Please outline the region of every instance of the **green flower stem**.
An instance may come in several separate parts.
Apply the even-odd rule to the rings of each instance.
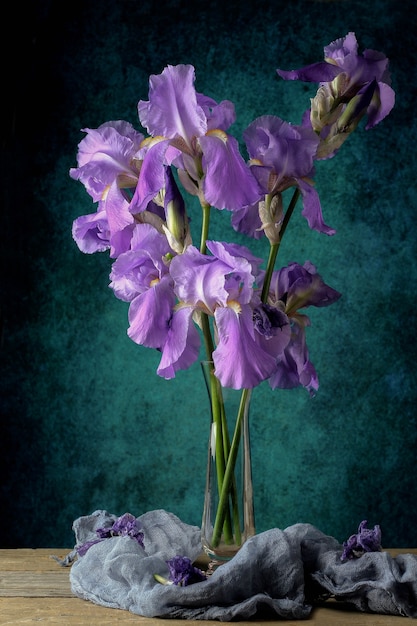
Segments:
[[[300,191],[298,187],[296,187],[288,207],[286,211],[280,231],[280,238],[281,242],[294,210],[298,199],[300,195]]]
[[[236,497],[236,487],[234,473],[239,446],[241,438],[242,420],[250,398],[250,390],[243,388],[241,398],[240,405],[231,446],[227,459],[226,468],[219,491],[220,497],[214,527],[212,541],[214,547],[219,543],[226,516],[228,513],[228,504],[229,494],[233,491]],[[272,276],[281,242],[296,205],[298,199],[300,195],[300,190],[296,188],[286,211],[284,217],[280,231],[280,238],[279,242],[270,245],[270,249],[262,292],[261,298],[263,303],[267,301]],[[236,518],[235,504],[233,504],[233,516],[235,531],[235,542],[240,546],[241,538],[238,510]],[[265,197],[267,202],[272,198]],[[232,500],[234,503],[234,498],[232,495]]]
[[[264,280],[261,298],[262,302],[266,302],[268,297],[269,289],[272,276],[274,269],[276,259],[280,246],[280,242],[270,245],[268,262]]]
[[[200,251],[202,254],[206,254],[206,243],[208,236],[209,231],[210,215],[210,211],[211,207],[209,204],[201,202],[201,204],[203,215],[200,244]]]
[[[201,324],[204,340],[207,359],[211,364],[209,374],[210,378],[207,382],[210,395],[212,416],[215,429],[215,451],[216,473],[218,491],[220,495],[223,488],[225,469],[229,456],[230,443],[227,424],[227,417],[225,413],[223,398],[220,384],[214,374],[214,369],[212,363],[212,354],[214,350],[214,344],[208,315],[204,312],[201,316]],[[203,216],[200,245],[200,252],[206,255],[206,243],[209,231],[210,215],[211,206],[207,203],[201,202]],[[233,543],[233,535],[232,524],[228,508],[223,515],[222,526],[224,539],[226,543]],[[235,509],[237,502],[236,487],[234,482],[230,487],[230,482],[228,489],[231,493]],[[234,511],[234,518],[239,519],[238,511]],[[239,533],[240,527],[238,523]]]
[[[213,530],[212,543],[215,548],[219,544],[223,529],[225,519],[227,512],[229,497],[234,480],[234,472],[241,438],[242,424],[251,394],[249,389],[243,389],[234,432],[226,466],[222,487],[219,493],[219,501]],[[235,541],[238,546],[241,542],[241,537],[238,511],[234,509],[235,532]]]
[[[270,245],[269,255],[263,286],[261,298],[262,302],[266,303],[267,301],[271,280],[275,265],[276,260],[281,243],[287,227],[296,205],[298,199],[300,195],[300,191],[297,187],[294,192],[284,217],[280,231],[280,237],[279,242]]]
[[[212,417],[215,430],[215,453],[216,473],[218,493],[221,493],[224,484],[225,470],[229,454],[230,445],[228,435],[227,423],[222,396],[220,384],[214,374],[214,367],[210,362],[209,377],[210,393]],[[223,517],[223,529],[224,539],[226,543],[233,543],[233,535],[232,524],[228,508]]]

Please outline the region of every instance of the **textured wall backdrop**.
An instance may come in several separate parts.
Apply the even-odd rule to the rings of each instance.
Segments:
[[[354,30],[361,50],[372,47],[388,55],[397,102],[392,114],[371,132],[360,127],[334,160],[317,164],[317,185],[326,222],[338,230],[333,239],[309,230],[299,208],[283,244],[280,262],[311,260],[328,283],[344,294],[331,308],[311,312],[312,326],[308,330],[309,352],[320,377],[320,389],[314,400],[303,390],[272,392],[265,383],[255,390],[251,419],[257,531],[308,521],[342,541],[355,530],[362,519],[381,525],[384,545],[417,546],[416,425],[416,201],[415,182],[416,20],[412,1],[384,0],[209,2],[189,1],[89,0],[68,3],[38,0],[24,25],[12,19],[13,41],[6,51],[7,113],[3,146],[3,203],[1,235],[2,284],[1,403],[1,546],[73,546],[72,520],[101,507],[117,514],[164,508],[197,525],[201,519],[208,426],[207,403],[198,364],[168,382],[155,375],[159,354],[134,344],[127,337],[127,305],[117,300],[108,287],[110,264],[107,255],[81,255],[71,237],[72,219],[94,209],[82,186],[68,177],[84,127],[93,128],[108,120],[125,119],[141,130],[135,105],[148,97],[148,74],[161,72],[166,64],[191,63],[196,67],[196,89],[218,100],[229,99],[236,103],[237,123],[231,128],[237,139],[250,120],[269,112],[297,124],[316,86],[279,80],[275,68],[292,69],[321,59],[324,45]]]

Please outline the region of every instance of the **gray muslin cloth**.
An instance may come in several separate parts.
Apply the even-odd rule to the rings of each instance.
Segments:
[[[81,557],[77,551],[83,544],[97,539],[96,529],[110,526],[118,517],[102,510],[75,520],[73,527],[76,537],[75,549],[60,564],[71,565],[70,577],[72,592],[79,597],[107,607],[123,609],[142,616],[152,617],[230,621],[257,619],[308,619],[314,605],[332,597],[350,604],[361,611],[412,617],[417,617],[417,557],[408,553],[393,557],[386,552],[366,552],[361,557],[341,562],[343,547],[335,538],[326,535],[310,524],[296,524],[283,530],[276,528],[261,533],[248,540],[232,560],[222,565],[206,580],[188,586],[162,585],[153,578],[155,574],[168,578],[168,560],[177,555],[186,556],[193,561],[201,554],[200,528],[186,524],[173,514],[163,510],[150,511],[137,518],[144,532],[144,548],[129,536],[113,536],[95,543]]]

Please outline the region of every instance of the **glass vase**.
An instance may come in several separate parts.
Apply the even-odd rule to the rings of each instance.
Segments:
[[[208,444],[207,469],[202,524],[202,547],[209,560],[209,573],[225,562],[231,560],[247,539],[255,534],[251,456],[249,429],[249,416],[251,396],[251,390],[237,390],[222,388],[214,373],[213,362],[203,362],[202,367],[209,397],[210,413],[210,434]]]

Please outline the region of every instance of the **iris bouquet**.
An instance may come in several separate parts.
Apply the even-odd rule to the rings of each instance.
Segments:
[[[239,531],[235,470],[244,421],[253,388],[267,380],[272,389],[303,387],[313,396],[319,386],[317,373],[310,359],[305,337],[310,320],[303,310],[311,306],[324,307],[336,302],[341,294],[326,284],[311,261],[276,267],[279,248],[298,203],[309,228],[331,237],[336,231],[324,222],[319,196],[314,183],[315,161],[332,159],[365,116],[368,130],[385,118],[395,104],[386,57],[382,53],[367,49],[360,56],[354,32],[325,46],[323,60],[298,70],[276,70],[281,79],[318,82],[317,92],[304,113],[300,125],[291,124],[272,114],[258,116],[243,132],[244,151],[229,130],[236,118],[234,104],[227,100],[219,102],[195,90],[195,67],[185,64],[165,67],[160,74],[150,76],[148,100],[138,101],[138,116],[145,135],[127,121],[110,121],[94,129],[87,128],[78,148],[77,167],[70,170],[70,176],[83,184],[98,208],[93,213],[79,217],[73,222],[73,238],[83,253],[108,252],[113,261],[109,285],[117,298],[129,303],[127,335],[136,343],[159,351],[161,355],[156,374],[168,380],[197,361],[203,345],[208,366],[207,383],[210,393],[213,428],[210,452],[215,460],[218,495],[211,540],[214,547],[221,541],[239,545],[243,539]],[[218,211],[229,211],[231,239],[219,241],[210,237],[210,226]],[[234,423],[225,412],[223,396],[227,387],[241,391],[241,400]],[[201,228],[197,234],[192,232],[193,218],[187,200],[192,195],[201,207]],[[265,258],[254,255],[248,246],[251,238],[265,241]]]

